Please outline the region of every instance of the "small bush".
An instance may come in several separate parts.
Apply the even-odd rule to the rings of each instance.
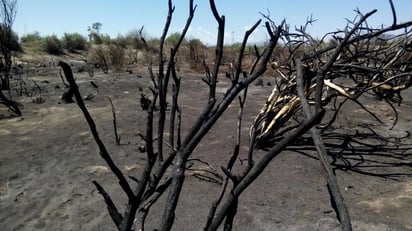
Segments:
[[[110,62],[113,67],[115,71],[121,71],[125,64],[125,52],[123,47],[119,45],[113,44],[109,46],[109,52]]]
[[[89,58],[91,62],[92,63],[96,65],[101,66],[104,73],[108,73],[109,67],[112,68],[115,72],[121,71],[125,64],[126,60],[125,54],[125,50],[122,46],[115,44],[112,44],[108,45],[104,45],[94,46],[91,50],[89,54]]]
[[[188,41],[187,46],[188,46],[190,51],[189,54],[189,58],[192,60],[196,60],[205,58],[204,57],[204,52],[206,48],[206,46],[198,39],[192,39]]]
[[[137,30],[131,30],[126,36],[127,40],[130,41],[130,42],[134,49],[139,49],[137,50],[144,49],[146,47],[143,41],[141,32]]]
[[[121,46],[122,48],[126,48],[130,45],[132,45],[133,41],[127,37],[123,36],[124,35],[119,34],[116,38],[112,40],[112,42],[113,44]]]
[[[86,38],[81,35],[78,33],[65,33],[63,37],[63,43],[65,48],[71,51],[78,50],[86,50],[88,45],[87,42]]]
[[[89,58],[90,62],[94,64],[96,66],[100,66],[102,69],[104,73],[108,73],[109,66],[109,55],[108,50],[104,47],[100,45],[99,46],[95,46],[90,50],[89,54]]]
[[[41,39],[40,33],[36,31],[36,32],[31,33],[23,36],[21,38],[21,42],[24,43],[33,43],[40,42],[42,38]]]
[[[108,44],[112,41],[111,40],[110,36],[106,34],[107,35],[100,34],[96,32],[91,32],[89,35],[90,40],[94,43],[93,44],[99,45],[104,44]]]
[[[64,53],[63,49],[63,45],[61,41],[54,35],[50,36],[48,36],[44,38],[42,46],[43,50],[49,54],[58,55]]]
[[[108,44],[112,43],[112,41],[111,37],[107,34],[103,35],[102,33],[100,36],[102,44]]]
[[[183,51],[184,59],[188,62],[189,62],[191,69],[197,71],[204,71],[203,62],[205,60],[206,46],[198,39],[192,39],[187,42],[187,43],[186,47],[182,47],[181,51]]]
[[[177,32],[171,34],[166,38],[165,42],[166,46],[175,46],[178,42],[181,36],[181,33]],[[182,42],[182,44],[186,44],[187,42],[187,41],[185,38]]]

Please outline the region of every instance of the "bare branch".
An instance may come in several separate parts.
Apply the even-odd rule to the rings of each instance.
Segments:
[[[393,22],[392,26],[396,26],[397,24],[397,22],[396,11],[392,0],[389,0],[390,5],[393,17]]]
[[[247,187],[259,176],[271,161],[274,158],[286,147],[292,143],[298,137],[303,134],[307,131],[312,127],[320,122],[324,114],[323,110],[318,113],[314,115],[311,119],[304,122],[300,127],[296,129],[286,137],[280,141],[272,148],[262,158],[251,170],[239,183],[232,191],[225,202],[220,209],[211,225],[208,230],[216,230],[217,228],[222,222],[232,204]]]
[[[96,187],[99,192],[103,197],[107,206],[107,208],[111,217],[119,230],[120,228],[120,226],[123,220],[123,218],[121,214],[118,211],[110,196],[108,194],[104,189],[97,181],[93,181],[93,183]]]
[[[242,70],[242,66],[243,56],[246,46],[248,40],[250,35],[251,35],[261,22],[261,20],[259,20],[248,30],[246,31],[241,45],[239,51],[236,64],[236,72],[233,80],[232,81],[232,85],[233,85],[237,84]]]
[[[333,201],[336,203],[337,209],[337,213],[342,226],[342,230],[347,231],[353,230],[352,229],[349,212],[341,192],[340,193],[339,185],[327,158],[327,152],[323,142],[320,136],[316,127],[311,127],[310,131],[321,161],[323,167],[327,178],[328,186],[330,190]],[[312,114],[304,92],[304,75],[302,66],[300,61],[296,59],[297,71],[297,90],[304,113],[307,119],[312,118]]]
[[[123,174],[113,161],[104,144],[101,140],[98,134],[94,121],[88,111],[84,103],[74,79],[72,73],[70,66],[64,62],[59,62],[59,64],[63,69],[67,80],[74,92],[75,97],[78,105],[85,117],[94,138],[100,150],[100,154],[109,166],[112,171],[117,177],[122,188],[130,199],[133,199],[135,196],[132,191],[129,184]]]
[[[113,121],[114,132],[115,136],[115,140],[117,145],[120,145],[120,139],[121,139],[118,135],[117,129],[117,125],[116,114],[114,106],[110,97],[108,95],[107,97],[110,103],[112,109]]]
[[[224,39],[225,21],[225,16],[219,16],[214,0],[210,0],[209,3],[215,19],[217,21],[218,25],[218,31],[216,47],[215,53],[216,53],[215,63],[214,66],[209,83],[209,102],[211,102],[215,101],[216,87],[216,86],[219,70],[223,56]]]

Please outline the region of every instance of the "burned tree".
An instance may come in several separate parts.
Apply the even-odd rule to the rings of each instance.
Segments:
[[[255,118],[255,124],[258,128],[257,146],[264,147],[281,138],[288,131],[281,129],[283,124],[297,114],[301,106],[298,94],[298,86],[299,72],[304,78],[304,95],[319,109],[332,104],[334,113],[330,120],[323,127],[329,126],[334,122],[339,111],[346,102],[350,101],[354,102],[378,121],[378,116],[372,113],[357,100],[364,94],[374,94],[378,100],[383,100],[392,106],[396,115],[398,113],[392,104],[396,102],[399,106],[402,101],[401,92],[412,86],[412,71],[410,62],[412,53],[411,44],[411,22],[396,24],[386,28],[372,29],[367,26],[366,19],[377,11],[373,11],[363,16],[359,11],[360,20],[356,22],[350,22],[344,30],[328,33],[332,36],[333,42],[325,43],[325,37],[318,42],[306,33],[306,27],[299,28],[295,34],[285,30],[285,49],[288,54],[282,64],[275,63],[272,67],[278,76],[274,87],[259,115]],[[381,36],[389,32],[395,32],[396,35],[385,37]],[[325,44],[330,46],[323,48]],[[407,32],[398,32],[403,30]]]
[[[335,42],[323,49],[325,36],[322,40],[317,41],[307,34],[306,29],[311,20],[307,22],[305,26],[298,28],[296,33],[292,33],[288,30],[284,31],[285,48],[288,54],[282,64],[276,64],[272,66],[279,76],[277,83],[263,108],[256,118],[253,126],[256,130],[256,146],[262,148],[271,147],[285,138],[302,120],[311,118],[313,114],[323,111],[325,107],[332,108],[330,120],[319,124],[310,129],[312,140],[324,168],[327,184],[332,200],[336,205],[338,217],[341,222],[343,230],[351,230],[350,217],[336,179],[331,167],[329,157],[321,135],[321,131],[330,127],[335,121],[343,105],[349,101],[353,101],[374,118],[379,121],[378,116],[369,111],[358,99],[366,93],[374,94],[379,99],[385,100],[392,107],[397,119],[397,112],[392,103],[396,94],[399,106],[402,100],[401,92],[411,86],[412,76],[410,59],[411,55],[411,30],[412,22],[397,24],[395,11],[393,24],[388,28],[373,29],[368,27],[367,19],[377,11],[375,10],[364,15],[358,11],[359,20],[350,21],[344,30],[330,33]],[[381,36],[388,32],[397,32],[396,35],[384,38]],[[298,112],[302,110],[303,115]]]
[[[152,207],[162,195],[167,194],[159,230],[171,230],[176,216],[175,212],[181,195],[189,160],[195,149],[225,112],[229,106],[238,100],[239,110],[237,120],[236,143],[226,166],[220,167],[224,175],[220,193],[210,209],[203,230],[216,230],[223,224],[226,230],[231,230],[238,209],[239,197],[262,173],[272,160],[288,147],[309,131],[326,173],[326,180],[343,230],[351,230],[350,216],[329,163],[328,157],[318,129],[333,122],[334,116],[325,125],[324,117],[326,112],[325,105],[335,102],[338,97],[356,102],[361,106],[357,99],[361,95],[390,82],[394,76],[404,77],[411,76],[409,64],[400,54],[410,49],[410,32],[403,33],[392,40],[389,46],[375,49],[377,45],[373,43],[381,34],[411,27],[412,22],[397,24],[395,19],[392,27],[377,29],[368,28],[365,22],[375,11],[369,13],[350,23],[345,30],[331,34],[336,37],[341,36],[337,43],[326,47],[306,33],[306,26],[298,29],[296,33],[291,33],[285,22],[276,25],[269,17],[264,17],[267,21],[264,25],[270,40],[262,50],[255,46],[255,59],[247,71],[242,66],[246,46],[249,37],[262,22],[258,20],[245,34],[232,70],[225,75],[230,79],[230,86],[222,98],[216,95],[217,86],[223,55],[225,24],[225,17],[220,15],[213,0],[209,1],[211,10],[218,25],[218,32],[214,61],[212,67],[204,62],[205,76],[202,80],[208,88],[208,96],[201,114],[197,118],[188,133],[183,136],[181,129],[182,107],[179,99],[181,79],[175,69],[176,55],[194,16],[196,6],[190,1],[189,14],[184,28],[178,40],[170,50],[169,57],[165,59],[164,44],[175,9],[171,0],[168,1],[168,15],[158,50],[158,70],[156,74],[149,64],[149,72],[153,85],[150,96],[142,95],[143,106],[147,113],[145,134],[140,134],[146,145],[138,150],[146,154],[146,162],[139,178],[133,177],[129,180],[116,164],[100,138],[94,122],[83,101],[68,64],[61,63],[78,105],[85,116],[102,157],[118,180],[121,188],[127,196],[125,212],[120,211],[102,185],[95,181],[93,182],[105,201],[110,215],[118,230],[144,230],[146,219]],[[243,153],[247,158],[244,165],[234,166],[241,152],[240,147],[242,127],[242,115],[246,100],[248,87],[265,73],[274,51],[280,40],[284,40],[283,48],[287,53],[286,59],[273,67],[279,76],[274,89],[250,130],[250,139],[247,152]],[[265,147],[268,151],[259,159],[253,154],[256,147]],[[391,86],[392,91],[400,92],[411,84],[406,80],[403,87],[399,85]],[[346,86],[344,81],[353,81],[352,85]],[[384,94],[382,98],[390,100],[389,94]],[[167,100],[171,100],[170,111],[167,105]],[[335,115],[339,112],[339,107],[335,107]],[[397,67],[405,73],[397,73]],[[237,166],[241,171],[232,171]],[[343,78],[343,83],[336,81]]]
[[[1,8],[0,15],[1,19],[0,30],[0,46],[1,52],[3,56],[4,64],[2,60],[2,74],[4,75],[1,79],[1,86],[2,90],[8,90],[10,87],[10,82],[9,82],[12,59],[11,55],[14,48],[15,50],[17,39],[13,35],[12,26],[14,22],[16,16],[17,10],[17,0],[10,1],[6,0],[1,0]]]
[[[18,43],[17,35],[12,31],[12,26],[14,22],[16,16],[17,10],[17,0],[7,1],[9,0],[2,0],[0,3],[0,16],[1,20],[0,25],[0,51],[3,57],[0,57],[0,103],[1,103],[8,107],[11,111],[19,116],[22,114],[20,110],[21,104],[12,100],[9,93],[9,98],[1,91],[6,90],[10,90],[10,74],[12,63],[12,51],[21,49]]]

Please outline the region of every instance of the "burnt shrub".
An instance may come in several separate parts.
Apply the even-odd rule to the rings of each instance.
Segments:
[[[99,45],[97,46],[93,46],[89,53],[89,58],[90,62],[94,64],[97,67],[101,67],[104,73],[108,73],[109,65],[109,56],[107,48],[103,46]]]
[[[110,62],[116,72],[121,71],[125,64],[125,52],[124,48],[120,45],[116,44],[112,44],[108,47]]]
[[[126,61],[125,54],[125,49],[120,45],[115,44],[111,44],[109,45],[99,45],[92,47],[92,48],[89,53],[89,58],[92,63],[101,67],[104,73],[107,73],[109,69],[113,69],[114,71],[118,72],[122,70],[124,66]]]

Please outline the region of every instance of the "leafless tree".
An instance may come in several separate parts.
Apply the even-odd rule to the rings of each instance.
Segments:
[[[10,1],[8,0],[2,0],[1,2],[0,15],[1,19],[0,36],[1,41],[0,46],[1,50],[4,60],[4,71],[3,69],[4,76],[2,76],[2,89],[9,90],[9,78],[12,61],[11,55],[12,51],[12,26],[14,22],[16,16],[17,10],[17,0]]]
[[[189,161],[194,150],[230,105],[238,99],[239,103],[239,111],[237,121],[236,144],[226,166],[220,168],[224,174],[221,192],[212,206],[204,226],[204,230],[215,230],[223,224],[225,230],[231,230],[238,207],[239,197],[259,176],[274,158],[309,130],[325,170],[326,181],[336,208],[343,230],[351,230],[350,216],[331,167],[319,130],[333,121],[323,125],[326,104],[333,103],[336,98],[341,97],[358,103],[357,98],[365,92],[371,92],[395,79],[411,75],[410,65],[400,53],[410,51],[410,29],[412,22],[397,24],[395,12],[393,25],[387,28],[372,29],[367,26],[366,21],[375,11],[362,15],[359,11],[359,18],[349,23],[345,30],[332,33],[337,38],[336,43],[326,47],[306,33],[306,27],[311,21],[301,28],[297,28],[297,33],[290,32],[285,22],[276,25],[268,16],[265,27],[270,39],[263,50],[255,47],[255,60],[247,71],[242,68],[245,49],[249,37],[260,24],[261,20],[257,21],[245,34],[232,70],[226,76],[230,78],[231,85],[223,97],[216,97],[218,77],[222,63],[225,26],[225,17],[220,15],[213,0],[209,0],[211,10],[218,25],[218,32],[214,63],[211,67],[204,63],[205,71],[204,83],[208,86],[208,99],[201,113],[185,137],[181,133],[180,79],[175,68],[176,55],[190,25],[196,9],[193,0],[190,1],[189,13],[186,24],[178,41],[170,51],[169,58],[165,59],[164,44],[175,9],[171,0],[168,1],[169,10],[158,50],[158,71],[156,75],[149,65],[149,71],[153,84],[151,96],[144,96],[147,108],[146,133],[140,136],[145,140],[145,146],[140,150],[146,153],[147,161],[138,181],[128,180],[115,163],[99,136],[96,126],[85,105],[79,92],[68,63],[60,62],[78,104],[88,123],[101,155],[117,178],[128,199],[125,211],[120,212],[110,196],[98,182],[93,182],[104,198],[111,217],[119,230],[144,230],[146,218],[152,206],[167,191],[167,197],[159,230],[171,230],[175,219],[175,213],[181,194]],[[280,66],[274,65],[279,78],[274,90],[252,126],[250,132],[246,165],[236,174],[232,170],[240,153],[242,115],[249,85],[264,74],[280,38],[286,43],[282,48],[287,52],[286,58]],[[385,33],[405,29],[399,37],[404,39],[392,39],[388,46],[379,47],[374,41]],[[267,146],[267,152],[260,159],[254,156],[255,147]],[[348,87],[333,82],[341,78],[353,80],[354,84]],[[390,87],[398,92],[411,85],[406,79],[404,88],[400,85]],[[169,111],[166,100],[170,97],[172,101]],[[388,94],[383,94],[384,98],[390,100]],[[335,113],[339,112],[338,106]]]
[[[0,59],[1,73],[0,71],[1,76],[0,97],[0,102],[8,107],[12,111],[18,115],[21,115],[21,112],[19,108],[20,104],[12,100],[5,96],[2,90],[10,90],[10,74],[12,63],[12,56],[13,42],[13,35],[12,26],[14,22],[16,16],[17,10],[17,0],[1,0],[0,16],[1,20],[0,27],[0,51],[3,55],[3,59]]]
[[[261,147],[273,146],[273,143],[280,142],[297,126],[293,121],[303,120],[299,111],[303,110],[303,118],[309,119],[316,113],[322,112],[326,106],[330,106],[332,113],[331,119],[325,123],[321,123],[310,129],[311,136],[324,169],[328,188],[332,199],[336,205],[336,211],[341,222],[343,230],[351,230],[351,224],[348,210],[331,167],[327,149],[324,144],[320,131],[330,127],[335,121],[343,105],[349,101],[353,101],[374,118],[380,122],[378,116],[368,110],[358,99],[366,93],[372,93],[392,106],[397,119],[397,112],[392,103],[396,94],[400,106],[402,99],[400,92],[412,86],[412,72],[410,60],[411,54],[411,21],[400,24],[396,24],[396,13],[390,0],[394,20],[392,26],[376,29],[370,28],[366,20],[377,11],[375,10],[365,14],[358,12],[357,18],[349,22],[344,30],[328,33],[336,40],[325,48],[324,36],[320,41],[313,38],[306,32],[306,27],[314,21],[310,18],[304,26],[296,28],[296,32],[284,31],[285,48],[288,54],[282,64],[275,63],[273,67],[280,77],[266,103],[257,117],[253,126],[257,128],[256,146]],[[381,36],[389,32],[395,32],[394,36]],[[311,101],[313,106],[309,106]]]

